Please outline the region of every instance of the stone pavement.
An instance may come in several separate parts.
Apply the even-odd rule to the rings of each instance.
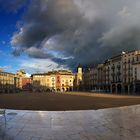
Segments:
[[[23,111],[11,110],[7,110],[6,117],[7,115],[7,122],[5,126],[3,117],[0,117],[0,140],[140,140],[140,104],[135,106],[125,107],[98,110],[74,111],[37,111]]]

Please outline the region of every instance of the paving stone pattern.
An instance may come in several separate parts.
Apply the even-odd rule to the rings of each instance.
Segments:
[[[74,111],[27,111],[19,110],[21,111],[13,110],[6,110],[6,117],[7,121],[5,126],[4,119],[1,115],[0,118],[0,140],[140,140],[140,105],[125,107],[98,110]]]

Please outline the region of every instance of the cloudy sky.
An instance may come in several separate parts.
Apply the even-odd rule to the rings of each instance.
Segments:
[[[68,68],[73,70],[80,62],[84,66],[93,66],[94,64],[103,62],[106,59],[110,57],[123,51],[127,51],[136,49],[140,49],[140,0],[0,0],[0,47],[0,69],[8,71],[14,72],[18,69],[23,68],[29,73],[35,72],[46,71],[53,69],[57,69]]]

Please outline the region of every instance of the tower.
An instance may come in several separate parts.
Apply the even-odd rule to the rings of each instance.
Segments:
[[[77,68],[77,72],[78,74],[82,74],[82,68],[80,64],[79,64]]]
[[[79,64],[77,68],[77,85],[81,85],[80,84],[82,81],[82,66]]]

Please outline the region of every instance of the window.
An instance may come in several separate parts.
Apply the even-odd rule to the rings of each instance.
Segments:
[[[134,56],[132,59],[132,62],[134,62]]]
[[[137,61],[139,61],[139,57],[137,55]]]
[[[135,68],[135,75],[137,75],[137,68]]]

